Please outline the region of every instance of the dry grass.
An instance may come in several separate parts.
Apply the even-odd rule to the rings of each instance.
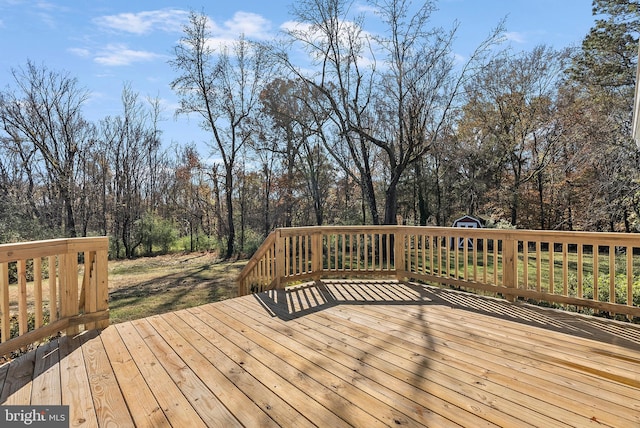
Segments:
[[[235,280],[247,261],[229,262],[221,262],[212,253],[194,253],[190,254],[177,254],[132,260],[109,262],[109,303],[111,324],[144,317],[235,297],[237,292]]]

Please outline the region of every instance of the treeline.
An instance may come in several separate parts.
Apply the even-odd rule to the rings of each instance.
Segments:
[[[447,225],[463,214],[483,216],[495,224],[536,229],[634,231],[640,226],[639,155],[631,134],[639,23],[638,1],[594,0],[594,14],[599,18],[579,48],[557,50],[544,45],[522,53],[501,49],[502,23],[463,62],[451,52],[457,29],[432,28],[429,21],[435,4],[428,1],[416,8],[404,0],[371,3],[384,30],[373,35],[363,18],[351,16],[350,2],[342,0],[297,1],[292,12],[299,24],[289,28],[285,37],[266,46],[241,37],[231,45],[219,48],[210,44],[207,16],[193,12],[170,62],[176,74],[171,86],[180,99],[179,114],[197,115],[210,135],[217,162],[211,162],[190,142],[168,147],[161,137],[159,100],[141,98],[129,85],[122,89],[122,112],[93,123],[84,118],[82,109],[90,94],[74,76],[30,63],[12,70],[14,79],[0,94],[0,242],[68,236],[110,235],[113,257],[132,257],[175,249],[219,251],[225,257],[252,252],[274,227],[331,224],[384,224]]]

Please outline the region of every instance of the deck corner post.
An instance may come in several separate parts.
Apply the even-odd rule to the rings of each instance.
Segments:
[[[517,240],[509,235],[503,240],[502,261],[503,276],[502,281],[503,286],[510,289],[516,289],[518,277],[517,272]],[[510,302],[514,302],[516,299],[516,294],[509,293],[505,298]]]
[[[392,235],[393,239],[394,259],[394,265],[396,277],[397,281],[403,281],[407,280],[406,273],[406,261],[405,257],[406,233],[401,231],[401,228],[397,227]]]
[[[108,311],[109,307],[108,274],[108,250],[100,250],[96,252],[96,261],[97,265],[96,270],[96,292],[97,304],[96,311]],[[95,325],[95,329],[103,329],[109,326],[109,318],[99,321]]]
[[[282,289],[284,282],[283,280],[286,275],[285,268],[285,244],[284,239],[286,239],[282,237],[282,230],[278,228],[275,232],[275,250],[276,254],[275,275],[275,289]]]
[[[78,265],[77,252],[69,251],[61,255],[60,272],[60,282],[61,310],[61,317],[65,319],[78,315]],[[66,336],[73,336],[79,332],[79,326],[76,325],[66,328]]]
[[[314,281],[318,281],[322,278],[323,262],[323,253],[322,238],[322,234],[321,230],[315,230],[311,236],[311,244],[312,248],[311,253],[311,265],[313,277]]]

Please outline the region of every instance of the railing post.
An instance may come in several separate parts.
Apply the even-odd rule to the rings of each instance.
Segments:
[[[313,277],[314,281],[318,281],[321,279],[323,267],[323,256],[322,233],[319,229],[311,234],[311,261]]]
[[[0,323],[1,327],[0,328],[1,342],[5,342],[10,339],[10,332],[9,293],[9,274],[8,263],[4,262],[0,264]]]
[[[282,238],[281,229],[276,229],[275,238],[276,263],[275,266],[275,289],[282,289],[283,279],[285,275],[285,252],[284,239]]]
[[[62,318],[69,318],[78,314],[78,272],[77,253],[73,252],[68,252],[60,256],[60,275],[61,315]],[[67,328],[66,335],[73,336],[79,332],[79,326],[77,325]]]
[[[106,311],[109,309],[108,286],[108,250],[100,250],[96,252],[96,263],[95,274],[96,294],[97,304],[96,309],[98,312],[102,311]],[[97,322],[94,328],[101,329],[106,328],[109,324],[109,318]]]
[[[394,253],[394,266],[397,280],[400,281],[406,280],[406,270],[405,247],[406,235],[403,231],[402,233],[400,228],[396,227],[391,235],[394,241],[393,243]]]
[[[517,271],[517,241],[511,236],[507,235],[502,243],[502,267],[503,275],[502,282],[504,287],[516,289],[518,278]],[[514,302],[517,296],[510,294],[506,297],[509,302]]]

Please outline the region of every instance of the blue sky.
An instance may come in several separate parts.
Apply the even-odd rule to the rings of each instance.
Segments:
[[[196,143],[199,147],[208,136],[199,131],[197,123],[184,118],[175,121],[173,115],[177,99],[168,86],[176,74],[168,64],[172,50],[181,35],[181,25],[185,23],[189,10],[204,11],[214,22],[214,36],[223,39],[233,39],[243,32],[249,38],[268,39],[274,37],[284,23],[293,19],[289,13],[291,0],[186,1],[180,0],[0,0],[0,88],[4,89],[11,80],[10,69],[24,66],[28,60],[53,70],[67,72],[78,79],[80,84],[93,94],[85,107],[86,118],[96,121],[104,116],[120,114],[120,95],[125,82],[142,96],[158,97],[162,100],[164,120],[161,124],[164,142]],[[509,42],[514,50],[528,50],[543,42],[558,48],[579,45],[595,22],[591,12],[591,0],[440,0],[437,12],[433,15],[434,24],[448,28],[456,19],[460,24],[455,51],[463,57],[469,53],[505,15]]]

